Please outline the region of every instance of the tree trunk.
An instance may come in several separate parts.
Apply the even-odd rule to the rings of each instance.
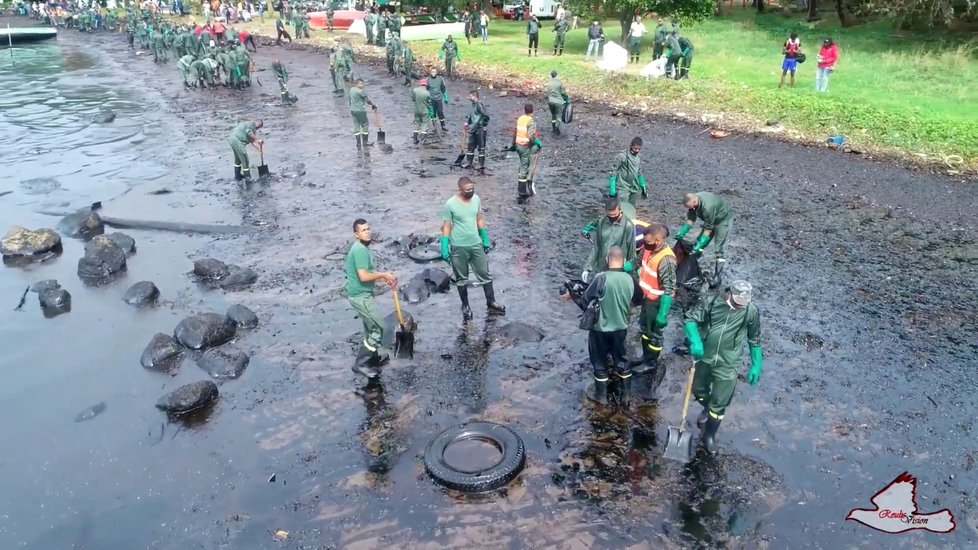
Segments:
[[[861,23],[859,19],[851,14],[848,9],[845,0],[837,0],[837,10],[839,17],[841,26],[844,28],[855,26]]]
[[[817,0],[809,0],[808,9],[808,21],[815,21],[820,19],[817,9]]]
[[[716,0],[715,5],[715,10],[714,15],[720,17],[718,16],[723,16],[724,12],[724,0]]]
[[[620,38],[621,45],[627,49],[627,38],[630,28],[631,23],[633,22],[636,14],[636,8],[624,8],[619,15],[619,21],[621,28],[621,40]]]

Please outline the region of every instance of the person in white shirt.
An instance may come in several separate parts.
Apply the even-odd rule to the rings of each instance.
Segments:
[[[641,44],[642,36],[646,33],[646,29],[643,23],[640,15],[636,15],[635,18],[630,27],[628,35],[629,55],[629,62],[638,63],[641,49]]]

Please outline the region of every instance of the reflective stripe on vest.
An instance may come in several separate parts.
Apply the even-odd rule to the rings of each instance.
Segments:
[[[646,298],[650,300],[658,300],[659,297],[665,294],[659,285],[658,278],[658,264],[666,257],[676,257],[671,247],[665,246],[663,250],[650,257],[651,252],[646,251],[644,255],[639,278],[639,284]]]
[[[516,136],[515,141],[516,145],[525,146],[530,145],[529,127],[533,120],[531,116],[527,115],[522,115],[517,119]]]

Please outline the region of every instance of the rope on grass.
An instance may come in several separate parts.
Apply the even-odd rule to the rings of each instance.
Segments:
[[[953,170],[965,163],[962,156],[954,154],[950,155],[942,153],[935,154],[919,153],[915,153],[916,156],[920,157],[929,162],[939,162],[945,165],[949,169]]]

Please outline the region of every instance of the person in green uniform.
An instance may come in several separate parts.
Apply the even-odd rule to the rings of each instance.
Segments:
[[[593,371],[594,385],[587,388],[586,397],[603,406],[608,406],[607,388],[609,379],[608,360],[610,355],[612,368],[620,383],[620,404],[625,408],[629,407],[631,382],[631,368],[626,356],[626,337],[630,314],[630,305],[639,299],[641,292],[634,278],[624,270],[626,249],[634,250],[634,244],[630,242],[625,249],[616,246],[609,249],[602,262],[607,264],[608,269],[596,275],[585,291],[581,302],[586,305],[595,300],[599,301],[599,312],[595,324],[588,332],[588,352]]]
[[[664,379],[665,368],[657,363],[663,346],[663,334],[668,321],[668,314],[675,295],[677,262],[675,255],[666,242],[668,235],[668,227],[659,223],[652,223],[646,230],[643,237],[638,281],[644,297],[640,314],[642,355],[639,360],[632,362],[633,372],[638,375],[653,371],[650,390],[654,392]]]
[[[377,106],[369,99],[365,90],[365,84],[363,79],[357,79],[355,85],[350,91],[349,101],[351,113],[354,123],[354,134],[356,138],[357,149],[359,150],[364,146],[370,146],[373,144],[368,141],[369,137],[369,124],[366,112],[366,106],[369,105],[376,112]]]
[[[154,30],[151,37],[153,57],[154,56],[154,63],[162,63],[168,61],[165,49],[165,38],[163,34],[160,30]]]
[[[341,51],[334,47],[330,49],[330,54],[329,58],[330,62],[330,71],[334,86],[333,95],[341,97],[345,95],[343,77],[343,70],[342,66],[345,62],[344,57]]]
[[[668,29],[662,18],[660,16],[657,20],[657,24],[654,30],[653,41],[653,56],[652,54],[653,61],[659,59],[663,55],[665,47],[667,34],[668,34]]]
[[[404,77],[405,79],[404,86],[410,86],[413,76],[414,54],[408,42],[404,41],[402,42],[403,56],[403,64],[402,62]]]
[[[682,58],[682,48],[678,40],[677,32],[673,30],[668,33],[666,40],[667,60],[665,69],[667,77],[674,78],[678,78],[679,74],[678,64]]]
[[[524,115],[517,119],[514,135],[510,150],[517,153],[520,163],[518,175],[518,196],[523,197],[535,195],[535,187],[530,180],[530,173],[531,155],[539,151],[542,147],[533,116],[534,108],[533,103],[524,103]]]
[[[397,33],[399,37],[402,26],[401,15],[397,13],[392,13],[388,22],[388,27],[392,33]]]
[[[442,234],[440,241],[442,259],[451,263],[453,273],[452,281],[456,285],[462,306],[463,321],[472,320],[473,315],[468,302],[468,291],[470,267],[475,276],[474,286],[482,285],[487,303],[487,310],[490,315],[505,315],[506,308],[496,302],[486,254],[491,249],[491,244],[481,210],[481,200],[475,193],[475,183],[465,176],[458,179],[458,192],[446,202],[443,212]]]
[[[285,66],[277,59],[275,59],[272,66],[273,72],[277,78],[280,88],[281,99],[283,104],[291,104],[296,102],[296,98],[289,91],[287,87],[288,77],[288,72]]]
[[[327,28],[328,32],[333,32],[334,28],[334,19],[335,11],[332,7],[332,2],[328,2],[327,5],[326,12],[327,24]]]
[[[206,87],[206,65],[202,62],[203,58],[194,60],[190,65],[189,70],[190,79],[192,87],[196,89]]]
[[[455,74],[455,62],[460,60],[460,55],[457,44],[453,39],[452,35],[448,35],[446,39],[443,43],[439,51],[439,59],[444,59],[446,75],[450,78],[454,78]]]
[[[388,72],[392,77],[395,73],[396,59],[399,54],[399,38],[397,34],[392,33],[392,35],[386,46],[386,57]]]
[[[431,116],[432,106],[431,95],[427,88],[427,79],[421,78],[411,92],[413,106],[414,122],[414,126],[413,139],[415,144],[424,143],[426,137]]]
[[[560,134],[559,124],[563,107],[571,102],[562,83],[557,77],[558,73],[555,69],[550,72],[551,80],[547,85],[546,91],[548,99],[548,104],[551,116],[552,131],[556,134]]]
[[[384,47],[386,46],[386,36],[389,19],[386,12],[378,15],[376,35],[375,38],[375,43],[377,46]]]
[[[234,164],[235,180],[247,179],[251,177],[247,149],[248,144],[255,143],[260,149],[263,145],[263,140],[259,139],[257,135],[257,130],[263,128],[263,120],[259,120],[242,122],[235,127],[230,135],[229,142],[234,155]]]
[[[480,99],[478,90],[472,89],[469,94],[471,108],[462,129],[468,134],[468,145],[463,168],[472,168],[476,151],[478,152],[480,170],[484,170],[486,155],[486,140],[489,117]]]
[[[718,288],[722,282],[722,275],[726,262],[725,254],[727,241],[732,225],[732,212],[728,203],[721,197],[710,192],[686,193],[682,202],[687,209],[686,218],[677,232],[675,237],[677,241],[683,239],[691,229],[697,218],[703,221],[702,229],[692,249],[692,254],[699,254],[711,243],[715,244],[714,251],[715,259],[714,274],[710,282],[711,288]]]
[[[689,39],[680,35],[677,40],[681,50],[681,56],[679,66],[679,70],[676,74],[676,79],[688,78],[694,53],[694,47]]]
[[[190,66],[196,61],[196,57],[190,53],[181,57],[178,61],[177,66],[184,78],[185,87],[192,87],[191,82],[188,78],[190,74]]]
[[[383,319],[378,312],[374,295],[374,286],[377,281],[384,281],[396,292],[397,278],[392,272],[374,272],[374,264],[368,248],[372,237],[369,225],[364,219],[358,218],[353,222],[354,241],[347,254],[345,263],[347,280],[346,288],[350,304],[363,323],[364,337],[360,344],[352,370],[370,379],[376,378],[381,373],[377,368],[389,358],[389,354],[382,347],[384,327]]]
[[[199,60],[203,68],[203,78],[206,85],[211,87],[216,85],[216,77],[218,73],[219,63],[214,59],[214,55],[213,53]]]
[[[226,46],[220,47],[216,56],[219,65],[223,75],[223,82],[225,86],[232,86],[236,84],[236,64],[232,55],[228,52]]]
[[[560,18],[558,18],[552,31],[556,33],[554,43],[554,55],[557,56],[561,55],[564,47],[565,36],[570,27],[565,14],[563,12]]]
[[[378,19],[374,9],[371,7],[364,19],[366,36],[366,41],[369,46],[374,44],[375,29]]]
[[[432,123],[436,117],[443,131],[447,130],[445,121],[444,106],[449,100],[444,80],[438,73],[437,68],[433,67],[430,70],[430,74],[425,87],[429,91],[433,112]]]
[[[537,54],[539,43],[539,35],[540,25],[539,21],[535,15],[531,15],[531,16],[527,23],[526,33],[528,38],[528,56]]]
[[[752,286],[748,281],[738,280],[731,283],[724,294],[707,294],[687,313],[684,329],[690,344],[690,355],[696,360],[692,392],[693,396],[704,408],[696,422],[702,430],[701,434],[703,445],[709,453],[715,454],[717,449],[715,436],[735,391],[737,380],[737,367],[746,341],[750,351],[750,368],[747,374],[747,382],[753,386],[759,381],[762,367],[762,351],[760,337],[760,312],[752,302]]]
[[[609,176],[608,185],[608,196],[620,196],[624,198],[625,216],[634,220],[636,215],[635,208],[639,195],[643,198],[647,198],[646,180],[640,170],[641,160],[640,154],[643,143],[641,137],[636,137],[631,140],[629,150],[618,153],[612,164],[612,170]]]
[[[236,41],[235,42],[236,46],[233,53],[237,66],[237,74],[239,81],[239,86],[250,86],[251,81],[250,80],[251,58],[250,54],[245,47]]]
[[[607,270],[606,256],[609,250],[615,246],[621,248],[625,253],[623,270],[631,273],[636,264],[635,229],[633,222],[623,214],[621,202],[617,197],[608,197],[605,201],[605,215],[598,218],[587,224],[582,231],[582,235],[590,239],[593,244],[585,264],[585,268],[581,275],[581,280],[587,284],[590,280],[592,275]]]
[[[344,62],[342,66],[343,70],[343,82],[353,82],[354,75],[355,55],[353,48],[349,41],[345,39],[341,41],[340,48],[340,52],[342,53]]]

